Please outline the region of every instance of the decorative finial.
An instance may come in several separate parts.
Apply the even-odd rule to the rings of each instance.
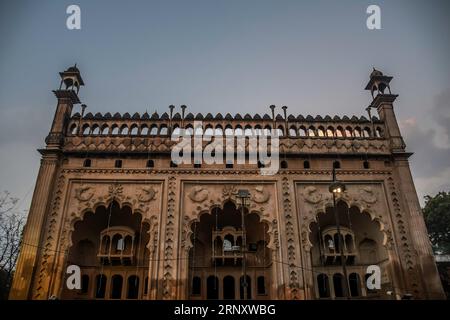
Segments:
[[[81,117],[83,117],[85,112],[85,110],[87,107],[87,105],[86,104],[82,104],[81,107]]]
[[[272,117],[274,121],[275,119],[275,115],[274,111],[275,109],[275,105],[271,105],[270,108],[272,112]]]
[[[186,105],[181,105],[182,113],[182,127],[184,127],[184,123],[185,113]]]
[[[172,105],[169,106],[170,111],[169,124],[169,132],[171,135],[172,131],[172,125],[173,111],[175,107]]]
[[[287,119],[287,108],[289,107],[285,106],[282,106],[283,111],[284,113],[284,117],[286,121]]]

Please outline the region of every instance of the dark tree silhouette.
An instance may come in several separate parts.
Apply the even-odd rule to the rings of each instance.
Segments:
[[[433,248],[436,253],[443,254],[450,254],[450,192],[440,192],[433,197],[429,196],[425,197],[426,202],[423,211],[425,220]]]
[[[18,256],[23,229],[25,221],[25,214],[17,211],[16,208],[18,203],[18,199],[11,196],[9,192],[5,191],[0,194],[0,299],[7,299],[11,284]]]

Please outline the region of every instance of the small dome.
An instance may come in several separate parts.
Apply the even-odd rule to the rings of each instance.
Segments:
[[[373,69],[373,70],[370,75],[371,78],[375,76],[383,76],[383,73],[381,71],[377,70],[374,68]]]
[[[65,72],[75,72],[80,73],[79,69],[77,68],[76,64],[73,66],[68,68]]]
[[[370,121],[364,116],[360,116],[359,121],[364,122]]]
[[[169,114],[168,116],[167,112],[165,112],[161,115],[160,119],[163,120],[168,120],[169,118]]]
[[[210,113],[209,113],[205,116],[205,120],[212,120],[213,119],[213,115]]]
[[[103,117],[101,113],[99,112],[98,112],[94,115],[94,119],[102,119]]]
[[[140,119],[140,114],[138,112],[134,113],[134,115],[132,117],[132,119]]]
[[[94,117],[92,113],[91,112],[87,113],[84,117],[84,119],[93,119]]]
[[[185,117],[186,120],[194,120],[194,115],[192,113],[188,113]]]

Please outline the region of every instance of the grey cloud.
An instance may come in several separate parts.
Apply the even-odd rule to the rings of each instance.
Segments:
[[[445,132],[448,137],[450,137],[450,88],[449,88],[441,93],[436,97],[434,106],[432,110],[433,117],[439,126],[445,129]]]
[[[411,163],[417,177],[427,177],[427,176],[439,174],[440,171],[450,167],[450,149],[438,148],[433,142],[436,132],[432,129],[421,129],[416,123],[414,126],[403,128],[403,134],[407,146],[407,150],[413,152],[414,154],[411,159]]]
[[[443,141],[442,145],[436,145],[438,142],[438,126],[442,127],[445,131],[445,133],[448,137],[450,133],[450,88],[440,93],[434,100],[434,105],[430,109],[431,117],[434,121],[437,127],[428,128],[424,127],[421,122],[411,119],[401,122],[402,132],[407,146],[407,150],[414,153],[410,160],[411,167],[420,198],[427,194],[433,194],[442,190],[450,191],[450,181],[445,178],[450,172],[450,149]]]

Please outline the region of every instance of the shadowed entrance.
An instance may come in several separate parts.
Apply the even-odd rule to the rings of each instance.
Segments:
[[[201,215],[199,222],[193,223],[191,240],[193,245],[189,253],[189,294],[192,299],[243,299],[242,277],[244,273],[243,258],[245,249],[248,299],[264,299],[268,297],[265,288],[270,281],[271,256],[267,244],[269,243],[268,228],[266,224],[260,221],[259,216],[255,213],[249,213],[245,210],[245,224],[247,247],[243,247],[243,235],[241,210],[237,209],[234,203],[230,201],[225,203],[223,208],[213,208],[211,212]],[[262,289],[252,288],[257,282]]]

